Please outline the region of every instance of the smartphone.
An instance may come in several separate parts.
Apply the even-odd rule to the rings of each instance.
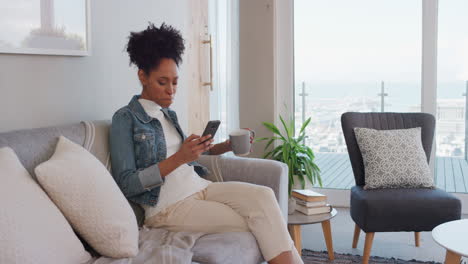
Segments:
[[[212,136],[206,140],[213,139],[215,135],[220,124],[220,121],[218,120],[213,120],[208,122],[202,135],[202,137],[207,135],[209,134]],[[198,144],[201,144],[203,143],[207,140],[204,141]]]

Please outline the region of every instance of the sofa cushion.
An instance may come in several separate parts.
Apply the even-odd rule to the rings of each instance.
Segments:
[[[430,231],[439,224],[450,221],[460,219],[461,215],[461,204],[460,200],[451,194],[439,189],[434,189],[418,188],[412,189],[386,189],[364,190],[362,186],[354,186],[351,190],[351,216],[355,223],[365,232],[424,231]]]
[[[381,130],[357,127],[353,129],[361,152],[365,171],[365,189],[390,188],[433,188],[434,184],[422,144],[420,127],[407,129]]]
[[[140,230],[139,237],[139,251],[136,257],[128,258],[113,258],[101,257],[93,259],[85,264],[126,264],[130,263],[134,264],[157,263],[191,263],[215,264],[219,263],[228,264],[258,264],[263,260],[254,237],[250,232],[231,232],[212,234],[206,234],[199,232],[174,232],[159,228],[148,228],[144,227]]]
[[[61,136],[54,154],[50,159],[36,167],[35,171],[38,180],[54,202],[81,236],[101,255],[118,258],[135,256],[138,251],[138,228],[135,216],[130,206],[105,166],[90,153],[82,147]]]
[[[64,216],[26,170],[12,149],[6,147],[0,149],[0,248],[0,263],[83,263],[92,258],[85,250]]]
[[[193,249],[194,254],[193,261],[204,263],[214,263],[235,264],[239,263],[252,264],[257,264],[262,262],[263,258],[258,247],[255,237],[249,232],[229,232],[227,233],[221,233],[209,234],[201,237],[197,240]]]
[[[85,129],[84,124],[76,123],[69,125],[29,129],[18,130],[0,133],[0,147],[9,147],[13,149],[17,155],[19,160],[34,179],[36,179],[34,170],[37,165],[49,159],[54,152],[57,140],[57,139],[61,134],[74,142],[82,145],[85,137]]]

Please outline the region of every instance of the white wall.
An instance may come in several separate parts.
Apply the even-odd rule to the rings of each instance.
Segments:
[[[294,47],[293,8],[293,0],[275,0],[275,8],[274,31],[275,39],[274,43],[275,75],[275,121],[278,126],[280,124],[279,115],[280,115],[285,119],[291,119],[294,115]]]
[[[293,53],[293,0],[240,0],[239,10],[240,54],[239,66],[240,108],[240,126],[253,128],[257,133],[257,137],[265,137],[273,135],[261,124],[265,121],[275,123],[278,127],[282,127],[278,117],[280,114],[287,120],[293,117],[293,87],[294,77],[293,66],[294,62]],[[256,143],[252,157],[260,157],[264,152],[265,142],[262,144]]]
[[[240,111],[239,115],[240,127],[248,127],[253,129],[257,132],[257,137],[264,137],[273,135],[262,125],[262,122],[274,122],[275,107],[274,53],[274,0],[240,0],[239,5],[239,51],[240,55],[239,62],[239,91]],[[260,157],[263,153],[264,144],[256,143],[253,150],[252,157]]]
[[[136,69],[129,66],[129,58],[124,50],[129,32],[144,30],[149,20],[159,26],[163,21],[181,30],[184,36],[187,36],[192,25],[190,10],[190,0],[174,0],[170,1],[154,0],[129,1],[125,0],[91,0],[91,28],[92,56],[83,57],[0,54],[0,131],[7,131],[19,129],[48,126],[90,120],[110,119],[115,111],[129,102],[132,95],[140,93],[141,89],[136,74]],[[187,129],[188,96],[191,74],[191,69],[183,66],[191,65],[190,60],[199,58],[190,55],[190,48],[184,58],[186,62],[181,65],[179,88],[173,108],[177,110],[182,128]]]

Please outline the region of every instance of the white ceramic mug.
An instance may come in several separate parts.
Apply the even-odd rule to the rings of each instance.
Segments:
[[[252,143],[250,141],[250,136],[255,137],[255,133],[253,130],[245,129],[237,129],[239,130],[232,131],[229,135],[230,143],[233,153],[238,156],[245,156],[249,154],[250,152],[251,147]]]

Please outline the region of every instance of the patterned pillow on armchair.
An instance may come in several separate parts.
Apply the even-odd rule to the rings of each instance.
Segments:
[[[434,188],[434,183],[422,144],[421,137],[421,127],[408,129],[380,130],[365,128],[354,128],[356,139],[362,155],[365,171],[365,184],[364,189],[399,188]]]

